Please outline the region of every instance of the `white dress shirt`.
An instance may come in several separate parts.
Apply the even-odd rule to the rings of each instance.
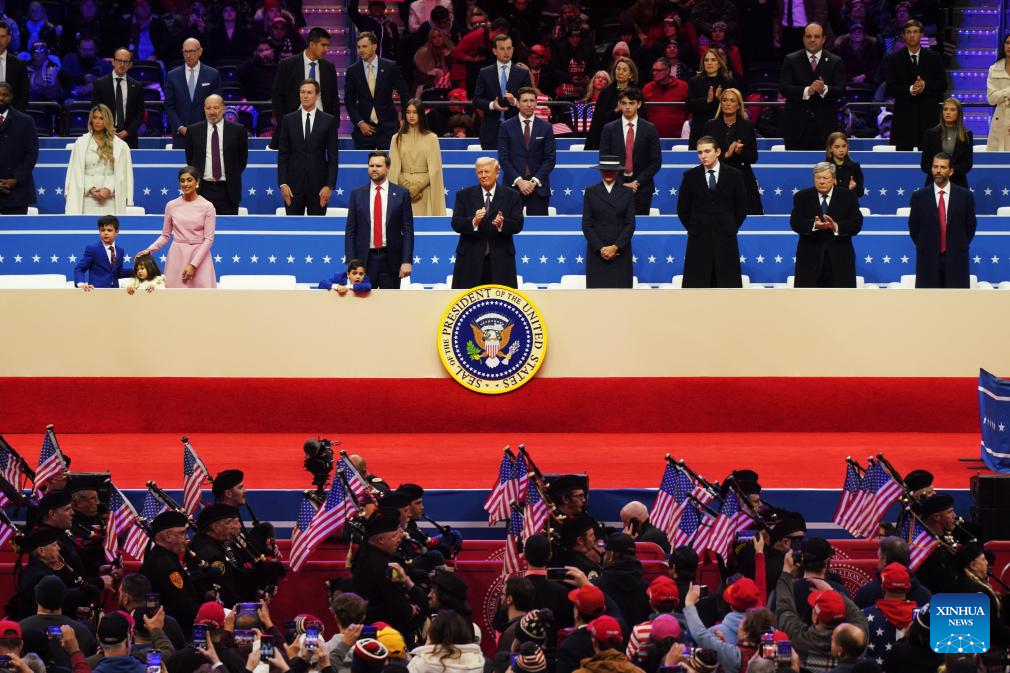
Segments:
[[[808,63],[812,57],[816,59],[817,66],[819,64],[823,55],[823,50],[813,53],[805,50],[804,52]],[[806,100],[810,98],[812,94],[809,87],[805,87],[803,93],[803,99]],[[828,90],[828,86],[826,85],[823,92],[820,94],[822,98],[826,97]]]
[[[321,69],[321,58],[315,61],[316,65],[315,70],[315,80],[319,85],[319,96],[317,97],[316,108],[323,111],[322,98]],[[304,75],[303,79],[310,79],[310,64],[313,62],[306,56],[303,50],[303,57]]]
[[[220,181],[224,182],[227,178],[225,169],[224,150],[224,122],[221,120],[214,124],[207,123],[207,137],[205,149],[204,180],[213,181],[212,169],[213,165],[212,144],[212,137],[215,126],[218,130],[219,144],[219,151],[221,167],[221,174]]]
[[[6,50],[2,53],[0,53],[0,81],[7,81],[6,68],[6,62],[8,53]]]
[[[374,212],[374,202],[377,191],[376,187],[382,187],[379,192],[381,203],[382,212],[381,241],[381,247],[385,248],[387,244],[386,227],[388,201],[389,183],[387,179],[377,185],[374,181],[370,186],[369,193],[369,201],[368,205],[371,214]],[[370,215],[369,221],[370,225],[369,235],[370,247],[374,244],[374,217]]]
[[[616,180],[609,182],[603,180],[603,184],[608,193],[608,194],[612,193],[613,188],[616,183]]]
[[[934,199],[938,208],[939,206],[939,193],[942,189],[944,193],[944,201],[945,209],[949,211],[949,205],[951,194],[951,183],[949,182],[942,188],[933,183],[934,191]]]
[[[487,198],[487,194],[490,194],[490,202],[493,202],[497,185],[497,183],[489,190],[485,190],[482,186],[481,191],[481,208],[484,208],[484,204]],[[473,230],[476,231],[479,229],[479,223],[473,226]],[[486,218],[490,213],[485,213]]]
[[[721,162],[717,161],[712,168],[706,168],[702,165],[704,172],[704,179],[707,187],[709,179],[709,171],[714,171],[716,182],[718,184],[720,175],[721,167]]]
[[[310,123],[310,132],[314,131],[318,122],[318,117],[317,112],[321,109],[317,102],[316,106],[311,110],[307,110],[303,107],[300,107],[301,117],[301,130],[304,136],[305,121],[307,116],[312,115]]]

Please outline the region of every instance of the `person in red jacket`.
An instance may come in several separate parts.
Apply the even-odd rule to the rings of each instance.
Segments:
[[[673,76],[671,62],[664,57],[660,57],[652,64],[652,80],[644,86],[643,93],[647,106],[649,118],[656,126],[661,138],[681,138],[682,128],[688,115],[686,106],[650,105],[655,102],[686,102],[688,90],[688,83]]]

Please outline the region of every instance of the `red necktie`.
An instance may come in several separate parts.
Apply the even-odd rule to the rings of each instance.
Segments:
[[[115,267],[116,257],[114,247],[110,247],[109,249],[110,257],[110,264],[113,268]]]
[[[810,58],[810,63],[811,67],[815,72],[818,62],[818,61],[815,55],[811,55]]]
[[[373,205],[373,248],[378,249],[383,247],[383,229],[382,207],[381,194],[381,185],[377,185]]]
[[[530,142],[531,138],[530,120],[524,120],[524,147],[528,150]]]
[[[946,206],[944,198],[944,190],[940,190],[939,193],[938,210],[938,214],[940,233],[940,250],[941,254],[945,253],[947,245],[946,242],[947,222],[946,211]]]
[[[625,157],[625,173],[629,175],[633,173],[633,150],[635,139],[634,127],[632,123],[629,122],[626,136]]]
[[[5,117],[3,114],[0,114],[0,125],[2,125],[4,123]]]

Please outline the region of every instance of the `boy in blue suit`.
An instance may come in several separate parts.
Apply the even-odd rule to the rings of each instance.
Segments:
[[[122,247],[115,245],[115,240],[119,233],[119,221],[114,215],[103,215],[98,220],[98,227],[100,242],[87,246],[81,259],[75,267],[75,286],[88,291],[95,288],[119,288],[118,279],[132,276],[132,268],[123,266],[125,252]],[[90,278],[85,280],[86,272]]]
[[[368,294],[372,288],[366,274],[365,263],[357,259],[351,259],[347,265],[347,271],[336,274],[332,278],[322,281],[318,285],[319,289],[335,291],[342,297],[350,290],[357,294]]]

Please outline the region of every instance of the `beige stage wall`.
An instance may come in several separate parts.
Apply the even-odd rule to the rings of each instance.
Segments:
[[[999,291],[827,290],[596,290],[525,292],[542,310],[548,335],[548,353],[539,376],[559,377],[818,376],[976,376],[980,366],[1005,375],[1010,371],[1010,293]],[[320,291],[164,291],[130,297],[124,291],[0,290],[3,323],[0,332],[0,376],[335,377],[445,377],[435,346],[439,318],[458,293],[454,291],[375,292],[366,298],[343,297]]]

